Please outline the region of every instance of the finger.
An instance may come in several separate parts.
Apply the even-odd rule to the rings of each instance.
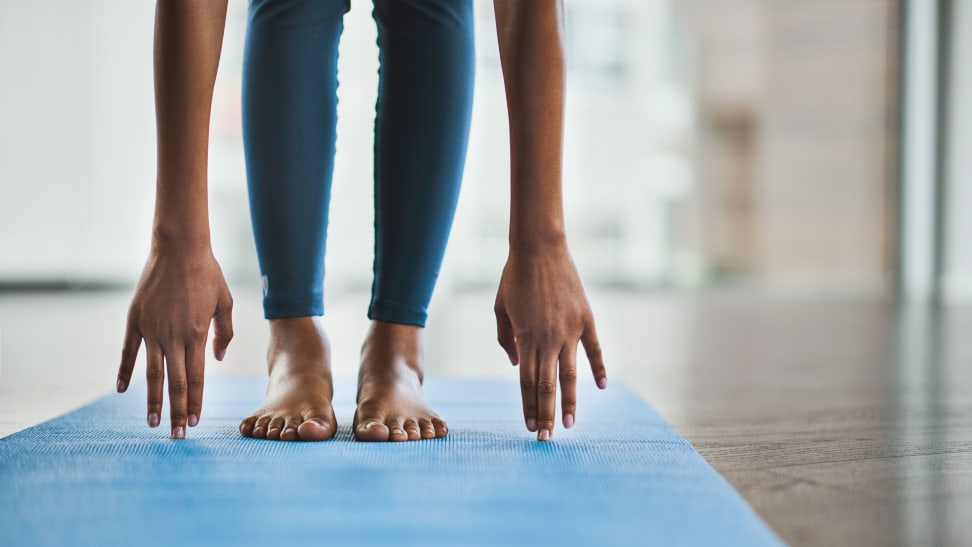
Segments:
[[[187,396],[188,388],[185,359],[185,347],[177,346],[166,351],[165,359],[168,378],[168,388],[170,408],[171,438],[176,439],[184,438],[187,419]]]
[[[513,327],[512,323],[504,309],[501,308],[496,310],[497,329],[498,335],[498,341],[501,347],[505,350],[512,365],[516,366],[519,361]]]
[[[204,388],[205,350],[205,338],[193,342],[187,349],[186,359],[187,387],[188,391],[187,398],[187,410],[188,414],[187,421],[188,426],[195,427],[200,419]]]
[[[590,321],[581,338],[587,357],[589,361],[596,384],[601,389],[605,389],[607,385],[606,369],[603,362],[601,347],[598,339],[593,321]]]
[[[225,355],[226,350],[233,336],[232,314],[233,302],[231,295],[227,289],[217,302],[217,306],[213,317],[214,329],[213,349],[214,355],[217,360],[222,361]]]
[[[145,344],[146,348],[147,362],[146,374],[147,384],[147,400],[148,404],[147,413],[147,420],[150,427],[157,427],[160,423],[163,401],[163,391],[165,374],[164,371],[164,360],[161,347],[157,343],[146,340]]]
[[[527,349],[522,346],[518,348],[519,352],[524,358],[521,362],[519,367],[521,392],[525,422],[528,431],[537,432],[537,418],[538,414],[537,405],[537,396],[538,368],[536,351],[532,349]]]
[[[551,439],[555,423],[557,388],[557,366],[558,352],[547,350],[540,355],[538,380],[537,385],[538,431],[538,440],[547,441]]]
[[[576,413],[576,380],[577,376],[576,365],[576,356],[577,344],[574,342],[564,347],[559,356],[559,377],[561,392],[561,400],[562,418],[564,427],[569,429],[574,425]]]
[[[126,391],[130,383],[131,377],[137,357],[142,338],[136,327],[130,320],[127,325],[119,370],[116,385],[117,392],[122,393]]]

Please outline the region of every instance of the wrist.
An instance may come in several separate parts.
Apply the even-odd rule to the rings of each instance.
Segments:
[[[176,226],[161,224],[157,224],[153,227],[152,238],[152,247],[155,251],[169,255],[193,256],[203,254],[211,254],[211,247],[210,234],[208,228],[203,229],[185,226]]]
[[[538,231],[511,231],[509,242],[509,255],[528,256],[540,254],[547,254],[553,252],[567,252],[566,233],[562,229],[550,229]]]

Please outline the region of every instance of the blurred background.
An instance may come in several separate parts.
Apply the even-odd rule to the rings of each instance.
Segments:
[[[568,83],[564,185],[570,246],[591,297],[611,378],[621,378],[657,407],[789,543],[831,545],[972,544],[972,337],[972,81],[972,0],[567,0]],[[0,0],[0,437],[112,390],[128,302],[150,245],[155,170],[152,52],[153,3],[118,0]],[[491,305],[506,253],[508,210],[508,130],[491,1],[475,0],[477,63],[474,115],[462,196],[426,333],[429,373],[516,379],[496,341]],[[370,1],[352,0],[341,45],[338,137],[325,282],[326,317],[337,375],[353,376],[367,308],[372,256],[372,136],[378,65]],[[210,374],[261,373],[266,345],[260,285],[247,203],[240,121],[240,78],[247,3],[231,0],[213,108],[210,156],[210,208],[214,249],[236,298],[236,337],[223,364],[209,363]]]
[[[777,2],[765,0],[572,0],[567,7],[569,79],[565,180],[569,235],[574,255],[589,285],[635,291],[694,290],[733,284],[815,291],[892,292],[900,253],[901,6],[892,0]],[[154,121],[151,62],[153,6],[151,2],[4,1],[0,3],[0,71],[4,82],[0,104],[0,283],[18,285],[132,285],[147,252],[154,193]],[[505,255],[508,196],[508,144],[505,105],[490,1],[476,1],[478,62],[475,111],[463,192],[439,294],[495,285]],[[347,18],[340,56],[339,139],[326,279],[328,296],[369,287],[372,243],[372,134],[377,75],[376,33],[368,2],[356,0]],[[213,111],[210,177],[214,247],[232,283],[240,291],[260,291],[248,215],[240,127],[240,79],[246,3],[231,2]],[[972,296],[972,252],[960,249],[961,215],[950,215],[940,274],[948,283],[950,297]],[[964,157],[953,154],[946,183],[956,211],[972,205],[972,193],[961,189]],[[959,62],[946,94],[962,97],[970,78]],[[970,146],[967,130],[955,130],[948,140],[952,150]]]

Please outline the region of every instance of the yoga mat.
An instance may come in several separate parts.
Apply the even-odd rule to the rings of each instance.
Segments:
[[[573,430],[556,429],[553,442],[540,443],[521,424],[518,383],[506,381],[428,379],[425,387],[431,403],[451,427],[446,439],[399,443],[361,443],[351,440],[354,382],[338,382],[335,403],[340,426],[336,439],[321,443],[291,443],[241,438],[237,422],[260,404],[266,379],[253,377],[208,377],[202,421],[183,441],[169,440],[167,426],[153,430],[145,427],[144,385],[134,385],[126,395],[112,394],[68,414],[0,440],[0,546],[39,545],[462,545],[780,545],[780,541],[729,485],[658,414],[618,381],[605,392],[580,388],[577,425]]]

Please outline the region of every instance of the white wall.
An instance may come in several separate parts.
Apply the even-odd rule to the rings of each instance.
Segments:
[[[135,277],[148,246],[155,173],[151,60],[153,5],[148,2],[69,2],[0,0],[0,280],[123,280]]]
[[[952,38],[950,105],[946,174],[947,178],[946,231],[946,241],[943,280],[943,294],[947,301],[972,301],[972,61],[972,0],[956,0],[954,4]]]

